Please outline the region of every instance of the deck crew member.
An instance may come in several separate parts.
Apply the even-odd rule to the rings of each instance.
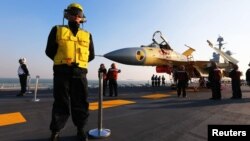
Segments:
[[[180,97],[181,95],[182,92],[182,95],[185,99],[186,95],[186,88],[188,84],[189,77],[187,72],[185,70],[185,66],[181,65],[180,67],[179,65],[179,70],[176,71],[174,75],[174,80],[177,84],[177,96]]]
[[[107,76],[108,77],[109,85],[109,96],[112,97],[114,92],[115,97],[116,96],[118,96],[117,88],[118,88],[117,80],[118,78],[118,73],[122,72],[121,71],[119,68],[118,70],[115,63],[112,63],[111,66],[111,68],[109,68]]]
[[[27,88],[26,90],[27,86],[27,78],[30,74],[29,75],[29,71],[26,64],[25,65],[26,59],[24,58],[20,58],[19,61],[20,66],[18,68],[18,74],[21,87],[21,91],[16,95],[19,96],[24,96],[26,92]]]
[[[106,96],[106,92],[107,82],[107,70],[104,64],[102,64],[104,63],[100,64],[100,68],[98,70],[98,77],[100,80],[100,73],[103,73],[103,96]]]
[[[220,70],[215,62],[211,62],[211,67],[210,67],[208,79],[211,86],[212,92],[212,97],[210,99],[214,100],[218,100],[221,99],[221,79],[222,77],[221,70]]]
[[[68,25],[62,25],[54,26],[51,30],[48,39],[47,46],[45,51],[47,56],[54,61],[53,72],[54,70],[54,87],[53,91],[54,101],[52,111],[52,118],[50,126],[51,133],[51,141],[59,141],[59,134],[60,130],[64,127],[70,115],[71,114],[74,125],[77,127],[77,136],[80,141],[84,141],[88,140],[85,131],[85,125],[87,121],[89,114],[89,104],[87,100],[88,94],[88,88],[86,74],[87,74],[88,62],[94,59],[94,47],[91,33],[87,32],[87,31],[80,28],[80,24],[86,22],[85,17],[83,13],[83,8],[80,4],[76,3],[71,3],[64,11],[64,16],[68,21]]]
[[[238,65],[234,64],[233,66],[233,70],[229,73],[229,77],[231,78],[232,94],[232,97],[230,98],[235,99],[240,99],[242,98],[242,94],[240,86],[241,86],[241,82],[240,78],[242,74],[238,69]]]
[[[249,68],[248,68],[245,74],[246,76],[246,81],[248,86],[250,86],[250,68]],[[250,63],[247,65],[250,67]]]
[[[151,77],[151,82],[153,88],[155,85],[155,78],[154,73]]]

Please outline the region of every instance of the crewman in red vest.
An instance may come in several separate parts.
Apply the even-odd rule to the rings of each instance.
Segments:
[[[107,76],[108,77],[109,85],[109,96],[111,97],[113,96],[113,92],[114,90],[114,95],[117,96],[118,96],[117,88],[118,86],[117,82],[118,74],[119,73],[122,71],[119,69],[118,70],[115,63],[112,63],[111,66],[111,68],[109,68]]]

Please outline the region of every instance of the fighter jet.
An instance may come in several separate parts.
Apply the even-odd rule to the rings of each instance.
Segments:
[[[124,64],[130,65],[149,66],[156,66],[156,73],[166,73],[170,75],[174,72],[179,65],[184,65],[190,76],[190,77],[194,78],[207,77],[208,75],[208,68],[212,61],[195,61],[193,58],[192,53],[196,50],[191,47],[186,45],[185,46],[189,48],[182,53],[178,53],[171,48],[166,39],[165,39],[160,31],[156,31],[153,35],[152,41],[154,42],[149,45],[138,47],[124,48],[120,49],[104,54],[104,57],[111,60]],[[209,46],[222,56],[226,61],[223,63],[218,63],[218,66],[228,72],[231,68],[231,64],[237,64],[238,61],[224,52],[213,46],[213,45],[209,40],[208,42]]]

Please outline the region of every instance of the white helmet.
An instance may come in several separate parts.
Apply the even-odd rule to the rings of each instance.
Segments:
[[[19,62],[25,63],[26,62],[26,58],[21,58],[20,57]]]

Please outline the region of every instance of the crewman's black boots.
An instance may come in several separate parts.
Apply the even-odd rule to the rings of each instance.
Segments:
[[[20,93],[22,92],[18,93],[16,96],[18,97],[23,96],[26,94],[24,93]]]
[[[79,130],[78,129],[77,134],[78,141],[88,141],[88,137],[85,132],[84,130]],[[50,139],[50,141],[59,141],[59,132],[52,132]]]
[[[85,132],[84,130],[78,130],[77,133],[77,137],[79,141],[88,141],[88,137]]]
[[[59,132],[52,132],[51,136],[50,141],[59,141]]]

